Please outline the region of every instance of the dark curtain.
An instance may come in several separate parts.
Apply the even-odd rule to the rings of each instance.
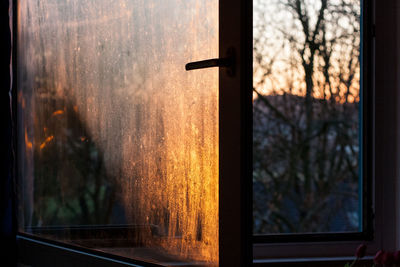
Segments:
[[[11,111],[12,107],[11,102],[11,59],[11,37],[9,9],[11,0],[0,0],[0,32],[2,48],[0,54],[0,62],[1,66],[0,73],[0,102],[0,116],[2,117],[1,124],[0,150],[3,156],[0,162],[0,186],[1,208],[0,212],[1,222],[1,242],[2,256],[0,259],[0,266],[16,266],[16,224],[14,204],[15,197],[12,172],[13,168],[12,137],[12,122]]]

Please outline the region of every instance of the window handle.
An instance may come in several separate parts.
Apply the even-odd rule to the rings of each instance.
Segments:
[[[214,67],[227,67],[231,65],[230,60],[227,58],[213,58],[215,59],[210,59],[199,61],[191,62],[186,64],[185,67],[185,68],[187,71],[191,70],[207,68]]]
[[[198,61],[191,62],[186,64],[185,67],[186,71],[200,69],[215,67],[223,67],[227,68],[227,72],[229,76],[233,76],[235,72],[235,55],[234,50],[235,49],[231,48],[227,50],[227,56],[222,58],[216,58]]]

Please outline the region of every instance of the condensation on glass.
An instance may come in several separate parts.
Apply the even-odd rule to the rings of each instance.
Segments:
[[[218,0],[116,0],[112,1],[104,0],[20,0],[18,4],[18,128],[19,226],[22,231],[126,256],[156,262],[199,262],[210,264],[218,264],[218,70],[214,68],[185,73],[185,64],[191,61],[218,56]]]
[[[361,182],[361,124],[359,112],[361,103],[360,78],[360,0],[256,0],[254,4],[253,73],[254,82],[253,105],[253,234],[357,232],[362,230]]]

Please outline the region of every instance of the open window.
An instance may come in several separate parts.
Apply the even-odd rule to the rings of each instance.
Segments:
[[[14,89],[17,186],[18,192],[18,238],[21,261],[27,264],[51,264],[65,259],[68,263],[124,264],[162,266],[185,265],[242,266],[251,260],[250,226],[251,213],[248,199],[251,193],[248,158],[245,143],[250,134],[243,132],[251,121],[245,119],[251,112],[251,54],[251,31],[246,30],[251,24],[251,4],[243,1],[56,1],[16,0],[14,4],[14,28],[15,34]],[[208,68],[185,71],[186,63],[207,59],[221,64],[221,68]]]
[[[350,257],[360,242],[368,243],[370,255],[380,249],[395,249],[397,240],[394,234],[398,220],[397,158],[398,96],[395,78],[398,64],[395,44],[391,44],[398,5],[393,2],[357,1],[253,1],[217,1],[90,1],[14,1],[13,5],[14,35],[13,98],[18,190],[19,231],[17,236],[20,262],[53,266],[55,262],[102,266],[160,266],[174,264],[236,266],[250,265],[252,247],[256,264],[307,261],[320,257]],[[188,69],[221,65],[220,69],[184,70],[186,63],[210,58],[214,60],[193,63]],[[331,179],[344,179],[336,185]],[[320,160],[331,156],[331,161]]]

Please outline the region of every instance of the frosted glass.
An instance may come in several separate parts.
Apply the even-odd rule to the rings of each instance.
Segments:
[[[90,247],[129,257],[158,261],[196,261],[218,264],[218,69],[209,69],[185,72],[184,66],[189,61],[218,57],[218,0],[113,0],[19,0],[18,5],[18,124],[20,128],[18,139],[18,164],[20,184],[20,201],[19,214],[20,228],[24,231],[89,246],[85,240],[69,236],[61,238],[51,234],[58,229],[97,226],[128,226],[132,228],[124,238],[130,241],[129,245],[112,244],[104,247],[93,241]]]

